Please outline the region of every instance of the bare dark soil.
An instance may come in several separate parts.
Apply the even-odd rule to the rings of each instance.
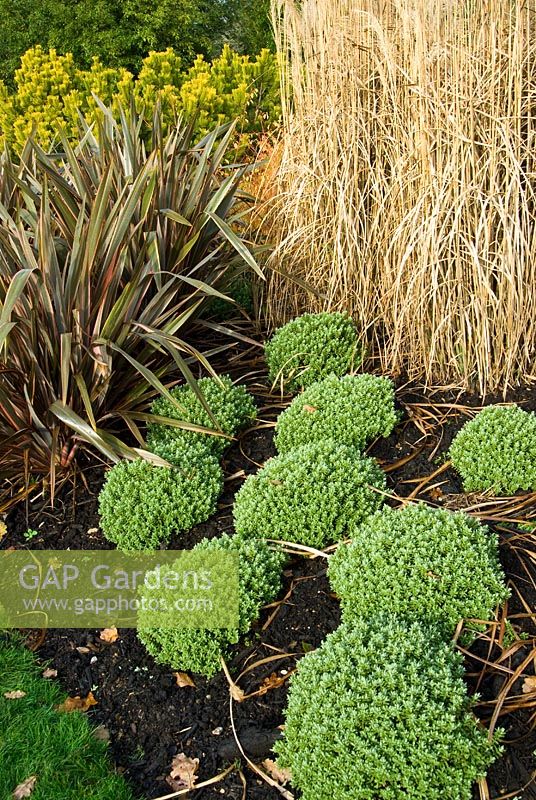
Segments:
[[[275,659],[250,670],[238,683],[246,695],[256,692],[267,678],[271,686],[266,693],[232,704],[235,733],[231,724],[229,684],[223,673],[210,681],[194,675],[195,687],[178,687],[171,669],[155,664],[131,630],[122,630],[116,643],[104,644],[97,631],[55,630],[30,632],[28,642],[42,660],[58,670],[58,679],[70,696],[93,693],[99,704],[89,712],[94,722],[108,730],[112,756],[140,798],[159,798],[173,792],[166,780],[174,756],[180,752],[199,760],[199,782],[214,778],[232,764],[236,767],[224,778],[194,793],[199,800],[218,797],[275,800],[282,795],[251,770],[236,743],[235,734],[249,757],[256,765],[271,756],[271,747],[283,721],[288,678],[302,654],[318,646],[339,623],[338,602],[330,593],[323,559],[296,558],[288,563],[280,605],[266,609],[250,636],[235,648],[228,665],[234,680],[249,665],[269,657]],[[475,709],[484,724],[505,728],[505,751],[488,776],[487,787],[475,788],[475,799],[535,798],[536,694],[522,691],[526,677],[534,675],[536,655],[536,628],[533,623],[536,604],[536,537],[519,529],[515,521],[536,515],[535,496],[494,504],[487,498],[464,497],[455,472],[443,466],[450,441],[479,399],[443,394],[426,395],[406,387],[399,392],[404,418],[393,435],[369,450],[387,470],[392,503],[411,495],[437,505],[467,507],[485,518],[501,535],[501,558],[512,588],[512,598],[497,624],[465,651],[468,687],[482,696]],[[97,496],[103,477],[102,467],[89,467],[75,485],[65,486],[54,510],[40,508],[41,500],[14,509],[8,520],[8,533],[1,547],[97,549],[110,547],[98,529]],[[281,401],[262,393],[259,428],[244,433],[225,458],[226,485],[216,516],[170,544],[174,548],[190,547],[204,537],[232,531],[231,503],[244,478],[274,453],[270,423],[281,409]],[[535,394],[523,390],[511,397],[534,411],[536,406]],[[248,381],[259,394],[262,375],[249,373]],[[40,534],[28,544],[22,536],[29,526]]]

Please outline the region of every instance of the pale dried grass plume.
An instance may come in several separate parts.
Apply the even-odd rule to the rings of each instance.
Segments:
[[[268,296],[269,318],[274,325],[304,310],[349,309],[387,373],[407,372],[410,378],[489,391],[535,377],[536,343],[536,0],[301,0],[273,0],[273,13],[279,50],[288,57],[288,68],[283,71],[284,136],[276,202],[272,205],[271,228],[276,247]]]

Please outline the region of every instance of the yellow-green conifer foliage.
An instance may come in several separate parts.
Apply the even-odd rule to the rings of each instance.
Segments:
[[[107,68],[95,57],[90,69],[84,70],[77,67],[71,54],[60,55],[53,49],[46,51],[39,45],[23,54],[20,67],[15,74],[15,89],[11,94],[4,83],[0,80],[0,141],[17,149],[21,148],[29,135],[33,134],[41,146],[49,149],[62,128],[70,139],[76,139],[80,114],[90,124],[97,119],[99,112],[95,96],[107,104],[127,106],[133,99],[139,112],[143,111],[150,119],[158,102],[161,106],[163,127],[169,127],[179,116],[195,120],[196,132],[201,136],[219,124],[238,119],[238,131],[246,134],[265,129],[277,121],[280,115],[278,58],[265,49],[255,57],[240,55],[226,45],[220,57],[208,62],[200,55],[189,69],[183,69],[180,57],[170,48],[162,52],[149,52],[137,77],[124,68]]]

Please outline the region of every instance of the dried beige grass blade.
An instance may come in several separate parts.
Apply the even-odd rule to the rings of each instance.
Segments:
[[[290,57],[282,78],[284,129],[276,199],[271,206],[271,233],[276,245],[268,296],[270,321],[277,324],[304,310],[349,309],[387,372],[407,372],[410,378],[489,391],[536,378],[536,0],[490,0],[484,4],[460,0],[272,0],[279,51]]]

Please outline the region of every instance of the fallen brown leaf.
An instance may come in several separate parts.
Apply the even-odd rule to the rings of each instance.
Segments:
[[[42,672],[42,677],[46,679],[56,678],[58,674],[57,669],[47,668]]]
[[[85,654],[90,652],[90,650],[88,647],[80,646],[81,647],[76,647],[77,652],[82,653],[80,654]]]
[[[264,679],[257,693],[260,695],[267,693],[269,690],[277,688],[282,685],[288,680],[289,676],[294,670],[292,672],[288,672],[284,675],[279,676],[274,672],[268,677]]]
[[[242,696],[234,698],[239,702],[252,697],[261,696],[271,690],[279,687],[285,683],[295,670],[290,670],[284,675],[279,676],[274,671],[269,677],[265,678],[260,687],[252,693],[246,695],[240,690]]]
[[[199,758],[192,759],[188,757],[183,752],[174,757],[170,774],[165,781],[176,791],[183,789],[192,789],[197,779],[196,773],[199,766]]]
[[[67,697],[65,701],[56,707],[56,710],[60,712],[64,712],[68,713],[76,711],[86,711],[91,707],[97,704],[92,692],[90,691],[87,697],[83,698],[79,696],[71,697]]]
[[[174,672],[173,675],[175,677],[177,686],[181,688],[186,687],[194,687],[195,689],[195,684],[191,677],[187,673],[181,672]]]
[[[119,635],[116,627],[110,627],[112,628],[107,628],[101,631],[100,636],[99,634],[101,640],[111,644],[117,641]]]
[[[13,800],[21,800],[30,796],[35,786],[37,780],[37,776],[33,775],[28,778],[16,787],[12,794]]]
[[[304,404],[302,407],[302,409],[310,413],[313,413],[317,411],[318,409],[315,407],[308,404]]]
[[[536,676],[530,676],[525,678],[522,688],[523,693],[527,694],[529,693],[536,692]]]
[[[26,692],[19,690],[15,690],[15,691],[4,692],[4,697],[9,700],[20,699],[26,696]]]
[[[279,784],[285,784],[291,780],[291,773],[289,769],[281,768],[271,759],[265,759],[262,763],[264,767],[271,777],[275,779]]]

